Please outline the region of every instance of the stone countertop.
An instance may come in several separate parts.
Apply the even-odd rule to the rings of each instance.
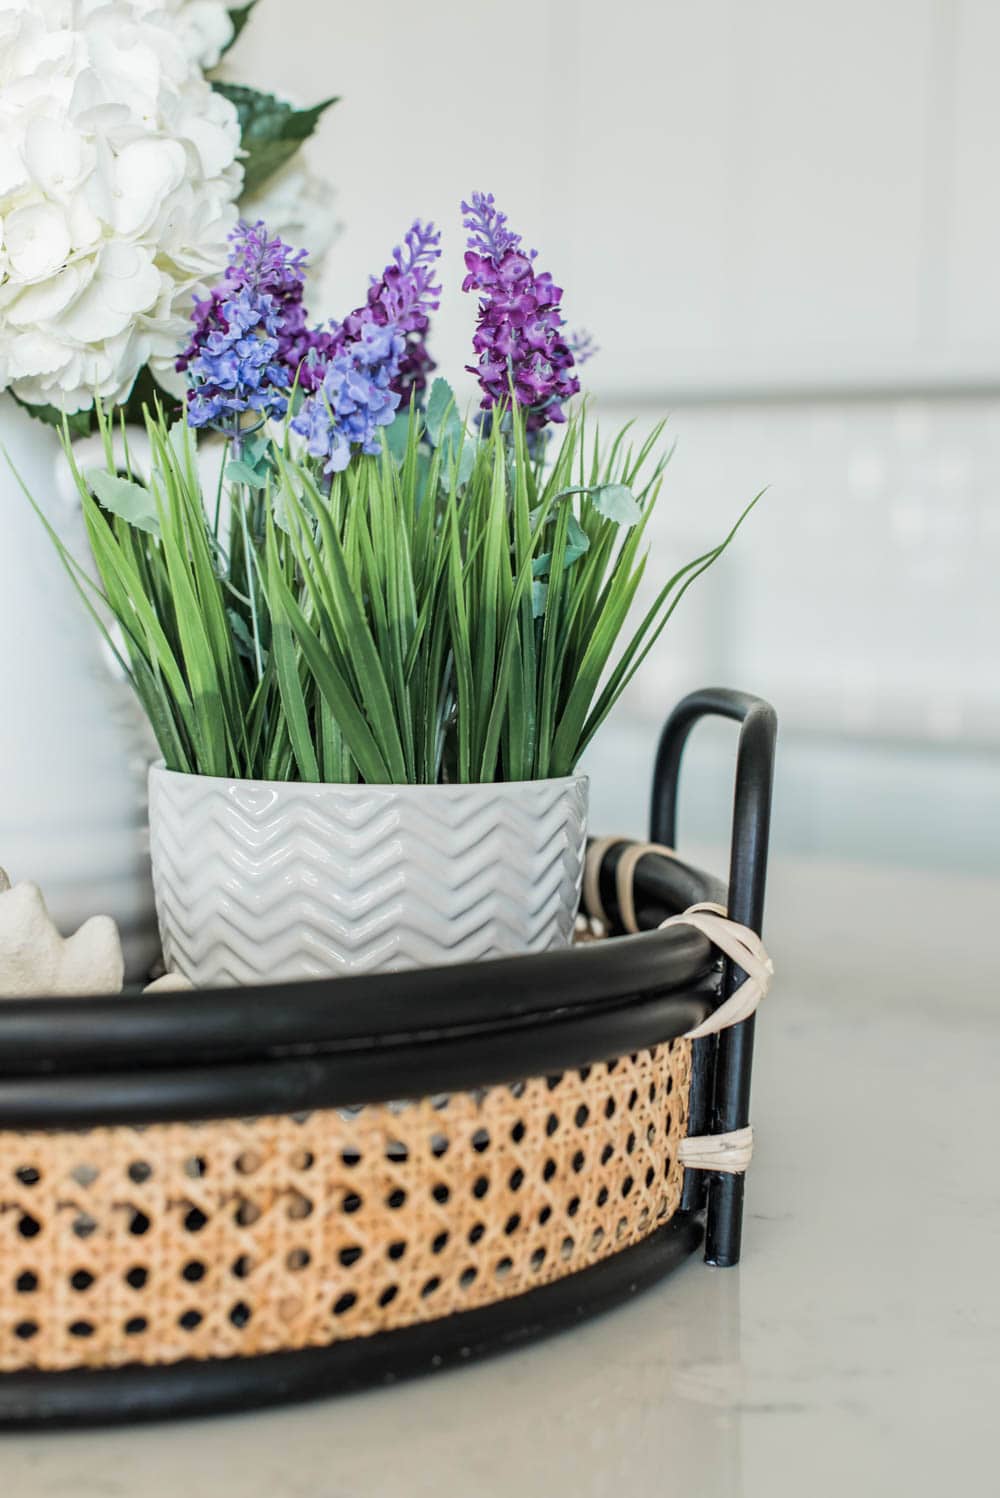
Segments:
[[[701,1498],[837,1498],[846,1493],[934,1498],[993,1469],[993,1419],[1000,1395],[1000,1302],[995,1283],[1000,1216],[992,1140],[1000,1004],[994,956],[984,937],[1000,924],[1000,879],[963,879],[839,864],[780,863],[771,882],[768,939],[779,977],[758,1027],[754,1115],[758,1152],[749,1179],[744,1263],[735,1271],[709,1271],[696,1260],[632,1303],[568,1334],[490,1362],[385,1390],[269,1413],[116,1430],[0,1438],[0,1490],[6,1498],[548,1498],[685,1493]]]

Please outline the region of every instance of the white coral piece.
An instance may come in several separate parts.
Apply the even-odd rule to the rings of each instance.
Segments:
[[[124,961],[118,929],[113,919],[104,915],[92,917],[71,936],[64,939],[54,924],[38,886],[24,882],[12,887],[5,870],[0,867],[0,998],[112,995],[121,991],[124,974]],[[193,990],[193,985],[180,974],[166,973],[143,990],[145,994]]]
[[[12,887],[4,871],[0,869],[0,997],[51,997],[63,995],[102,995],[120,992],[125,967],[116,923],[109,916],[95,916],[84,923],[75,934],[65,939],[56,928],[38,886],[23,882]]]

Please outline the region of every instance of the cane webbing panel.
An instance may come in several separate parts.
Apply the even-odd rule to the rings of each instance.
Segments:
[[[238,1356],[313,1347],[426,1321],[511,1297],[593,1264],[651,1234],[678,1210],[682,1180],[677,1148],[687,1129],[691,1043],[679,1040],[606,1064],[435,1099],[251,1119],[55,1132],[0,1132],[0,1370],[61,1369]]]

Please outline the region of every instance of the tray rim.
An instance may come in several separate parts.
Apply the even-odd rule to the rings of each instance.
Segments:
[[[614,1027],[606,1022],[611,1012],[627,1013],[637,995],[672,994],[689,1001],[716,969],[715,954],[706,939],[691,928],[676,927],[614,938],[572,949],[390,974],[378,974],[248,988],[101,998],[5,1000],[0,1006],[0,1121],[6,1122],[14,1097],[40,1096],[30,1079],[49,1086],[77,1075],[103,1076],[108,1088],[126,1072],[220,1069],[312,1059],[366,1076],[364,1057],[418,1061],[421,1047],[451,1048],[456,1056],[478,1043],[519,1032],[540,1042],[525,1054],[541,1057],[542,1070],[554,1064],[558,1054],[543,1038],[576,1030],[594,1035],[598,1049],[586,1059],[598,1060]],[[683,861],[658,855],[645,857],[637,871],[637,894],[652,923],[699,900],[719,897],[719,881]],[[682,1029],[671,1026],[658,1038],[670,1039],[699,1020],[688,1005]],[[338,1082],[336,1102],[361,1100],[344,1094]],[[521,1066],[491,1078],[528,1074]]]
[[[0,1128],[6,1131],[66,1130],[291,1114],[325,1108],[352,1107],[505,1085],[595,1064],[676,1040],[702,1021],[717,1003],[717,993],[709,990],[646,994],[593,1012],[568,1010],[545,1022],[523,1027],[506,1024],[468,1034],[434,1035],[346,1052],[322,1052],[234,1064],[0,1078]]]
[[[704,1226],[700,1214],[679,1209],[666,1223],[643,1239],[594,1265],[517,1296],[439,1319],[305,1350],[223,1359],[188,1360],[166,1365],[131,1364],[112,1369],[35,1370],[0,1374],[0,1429],[6,1432],[129,1423],[181,1417],[203,1417],[301,1401],[378,1386],[513,1350],[618,1306],[680,1266],[701,1244]]]

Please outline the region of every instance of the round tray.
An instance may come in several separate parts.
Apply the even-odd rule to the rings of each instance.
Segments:
[[[668,1271],[701,1241],[704,1180],[680,1166],[677,1147],[688,1132],[706,1132],[719,1108],[720,1045],[681,1038],[718,1003],[730,980],[707,941],[692,928],[674,927],[530,957],[391,975],[253,989],[101,1000],[7,1001],[0,1015],[0,1422],[10,1425],[85,1422],[246,1406],[387,1379],[510,1345],[608,1306]],[[667,915],[726,893],[716,881],[677,859],[648,853],[634,872],[640,925],[653,928]],[[616,848],[604,857],[601,900],[613,919]],[[766,852],[766,803],[757,816],[760,893]],[[674,714],[660,752],[689,729]],[[657,779],[660,825],[674,810]]]

